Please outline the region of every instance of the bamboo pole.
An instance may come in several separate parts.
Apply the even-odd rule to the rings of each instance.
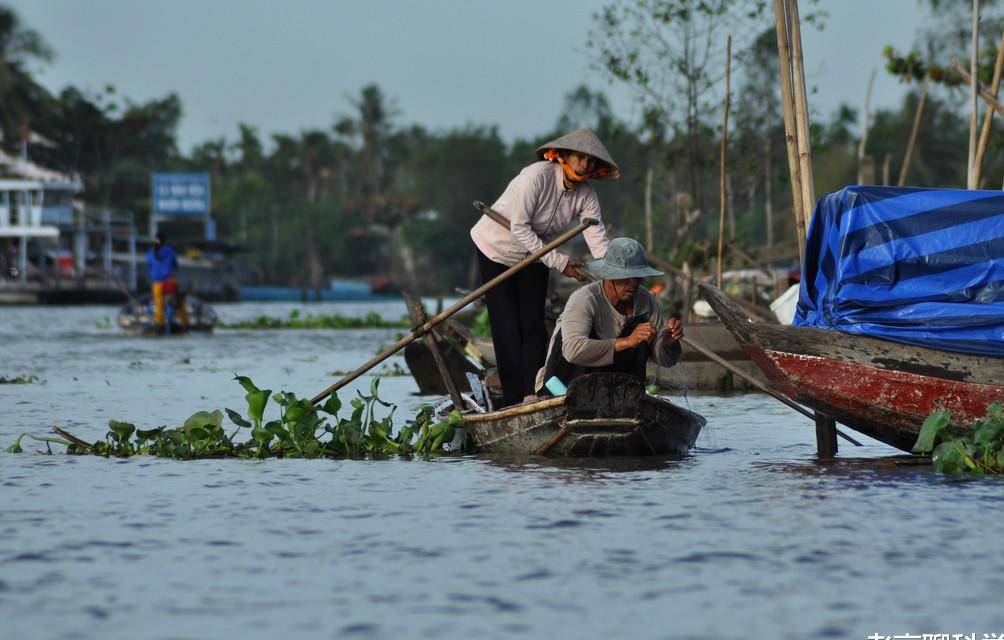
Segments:
[[[803,236],[811,221],[811,217],[815,206],[814,179],[811,157],[811,137],[809,127],[809,118],[800,31],[800,21],[798,9],[798,0],[787,0],[788,6],[791,52],[792,75],[795,104],[795,120],[797,132],[796,140],[799,153],[799,166],[803,207]]]
[[[974,183],[978,189],[982,178],[982,163],[985,153],[989,137],[994,111],[988,107],[985,112],[982,127],[977,146],[974,164]],[[1002,34],[998,47],[990,91],[995,98],[999,95],[1002,71],[1004,64],[1004,32]]]
[[[869,115],[870,103],[876,71],[873,69],[870,75],[866,91],[863,109],[862,120],[862,132],[857,154],[858,165],[857,180],[858,184],[864,184],[868,182],[863,174],[863,170],[866,146],[868,137],[869,123]]]
[[[798,243],[800,264],[804,254],[805,246],[805,220],[802,207],[801,182],[796,138],[797,134],[795,122],[790,55],[787,21],[787,13],[783,0],[774,0],[776,34],[779,60],[783,117],[785,132],[785,137],[796,230],[796,239]]]
[[[972,190],[977,188],[975,180],[975,159],[977,108],[977,93],[978,75],[977,71],[979,15],[980,11],[979,0],[973,0],[971,50],[970,69],[971,103],[970,126],[967,177],[967,189]]]
[[[925,76],[913,124],[904,157],[903,164],[900,171],[898,182],[898,186],[904,186],[913,155],[913,152],[926,100],[930,79],[930,72]]]
[[[720,213],[717,264],[717,286],[722,287],[724,239],[724,230],[726,207],[726,178],[728,127],[728,122],[730,98],[731,34],[727,40],[726,63],[726,86],[723,109],[723,124],[720,149]]]
[[[583,218],[579,224],[563,233],[553,240],[466,296],[450,307],[430,320],[417,327],[413,331],[354,371],[320,393],[311,400],[316,405],[329,395],[351,382],[410,343],[416,340],[469,304],[502,282],[508,279],[565,243],[589,227],[597,224],[596,218]]]
[[[646,173],[645,202],[644,200],[645,214],[646,236],[646,251],[650,253],[654,250],[653,223],[652,220],[652,191],[654,176],[654,172],[651,164],[647,169]]]

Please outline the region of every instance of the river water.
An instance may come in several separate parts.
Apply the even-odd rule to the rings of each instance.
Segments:
[[[28,453],[45,447],[26,440],[24,455],[0,453],[0,626],[1,638],[332,638],[866,638],[872,634],[1004,634],[1003,481],[948,480],[923,467],[893,465],[887,458],[898,452],[868,439],[860,449],[841,442],[841,461],[816,464],[812,429],[801,416],[763,395],[673,397],[709,420],[695,450],[686,459],[621,462],[445,457],[430,461],[224,460],[185,462],[138,458],[123,460]],[[37,384],[0,385],[0,446],[5,447],[22,431],[44,432],[54,424],[90,441],[103,437],[109,417],[145,426],[178,425],[196,409],[246,408],[232,372],[251,376],[260,386],[313,395],[396,339],[394,330],[235,331],[160,339],[126,337],[104,324],[116,312],[112,307],[0,308],[0,376],[38,375]],[[398,404],[402,419],[424,402],[410,377],[390,376],[381,381],[381,396]],[[303,312],[403,316],[403,303],[385,302],[302,306]],[[258,315],[264,307],[236,304],[216,307],[225,322]],[[265,306],[270,315],[286,316],[295,305]],[[369,388],[369,375],[352,388]]]

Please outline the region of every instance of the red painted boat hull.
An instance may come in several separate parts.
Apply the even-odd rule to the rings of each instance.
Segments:
[[[987,407],[994,402],[1004,402],[1004,359],[949,352],[813,328],[779,326],[753,322],[719,290],[702,284],[702,292],[773,388],[795,400],[828,416],[855,430],[905,451],[912,449],[925,417],[934,411],[945,408],[951,413],[953,428],[963,434],[985,414]]]

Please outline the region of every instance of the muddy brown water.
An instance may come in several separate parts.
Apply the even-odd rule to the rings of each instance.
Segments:
[[[840,441],[842,462],[816,464],[812,429],[801,416],[763,395],[713,396],[674,397],[709,420],[694,452],[683,460],[561,461],[464,456],[424,461],[177,461],[0,454],[0,638],[270,638],[274,637],[435,638],[577,637],[582,638],[855,638],[876,634],[1004,632],[1004,555],[1000,551],[1004,482],[947,480],[925,467],[897,465],[883,458],[898,453],[872,440],[855,449]],[[197,409],[243,408],[243,393],[230,374],[247,374],[262,386],[311,395],[395,340],[394,330],[220,331],[214,336],[130,338],[97,326],[116,312],[112,307],[0,308],[0,376],[38,375],[45,384],[0,385],[0,443],[4,448],[22,431],[44,431],[53,423],[89,440],[102,437],[109,417],[151,426],[179,423]],[[405,417],[425,402],[408,376],[384,378],[380,391]],[[404,315],[402,302],[300,306],[304,313]],[[240,304],[216,308],[226,321],[257,316],[264,307]],[[270,315],[286,316],[293,305],[265,306]],[[369,388],[368,375],[352,388]]]

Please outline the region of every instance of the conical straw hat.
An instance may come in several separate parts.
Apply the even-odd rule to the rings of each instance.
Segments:
[[[617,180],[621,174],[620,170],[608,151],[593,131],[587,128],[583,128],[567,134],[540,146],[537,150],[538,157],[543,158],[545,152],[550,148],[575,151],[590,155],[609,167],[610,173],[598,179]]]

